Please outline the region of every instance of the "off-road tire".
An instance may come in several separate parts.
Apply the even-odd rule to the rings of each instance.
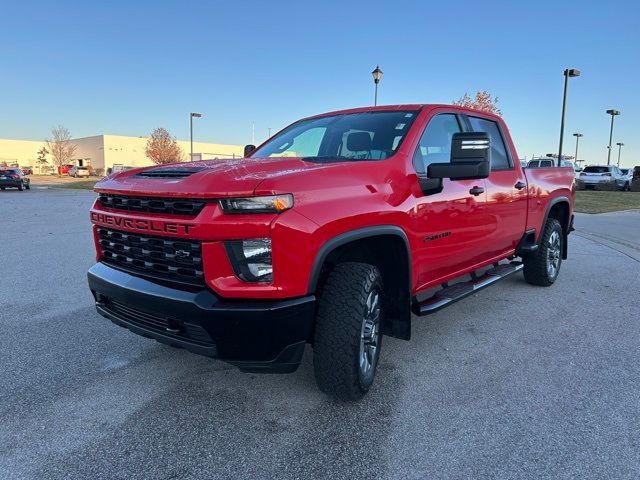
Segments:
[[[363,322],[368,308],[367,301],[373,292],[379,293],[379,299],[382,299],[383,288],[381,275],[377,267],[366,263],[346,262],[337,265],[328,275],[318,303],[313,346],[314,352],[313,358],[315,378],[320,391],[341,400],[357,400],[363,397],[372,385],[379,357],[382,337],[381,326],[383,320],[384,304],[379,310],[377,344],[376,355],[367,374],[363,374],[360,364],[361,358],[361,342],[363,334]]]
[[[549,218],[546,222],[538,249],[535,252],[523,257],[523,261],[524,267],[523,271],[525,280],[532,285],[545,286],[549,286],[553,284],[557,278],[561,266],[564,237],[562,228],[558,220],[554,218]],[[554,274],[549,271],[549,264],[550,250],[555,250],[550,243],[551,237],[555,238],[554,233],[559,237],[557,267]]]
[[[18,188],[19,191],[23,191],[24,187],[23,189],[23,185],[24,184],[20,183],[17,188]]]

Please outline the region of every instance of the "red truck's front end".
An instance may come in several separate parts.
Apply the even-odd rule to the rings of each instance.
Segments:
[[[99,195],[91,211],[98,262],[88,272],[89,284],[99,312],[117,324],[161,342],[232,363],[244,370],[285,372],[295,370],[299,363],[311,329],[315,298],[300,288],[294,267],[273,271],[273,262],[283,265],[296,261],[287,256],[287,249],[300,240],[294,234],[310,222],[289,210],[293,205],[293,196],[286,192],[255,196],[255,189],[269,168],[268,162],[244,160],[229,162],[203,162],[121,172],[98,183],[95,189]],[[287,277],[278,278],[278,272],[288,272]]]

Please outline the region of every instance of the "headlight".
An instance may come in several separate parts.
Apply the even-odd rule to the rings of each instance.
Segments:
[[[224,213],[229,214],[252,213],[280,213],[293,207],[293,195],[289,194],[282,194],[284,195],[265,196],[238,198],[232,198],[219,200],[221,207]]]
[[[227,252],[235,272],[238,277],[243,280],[249,282],[271,282],[273,278],[272,274],[271,239],[267,238],[259,239],[232,241],[225,242]]]

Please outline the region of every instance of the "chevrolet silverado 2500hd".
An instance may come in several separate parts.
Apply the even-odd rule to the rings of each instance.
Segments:
[[[299,366],[306,344],[312,345],[315,376],[319,389],[341,399],[358,399],[372,386],[384,335],[410,340],[412,322],[522,269],[528,283],[544,286],[553,284],[567,255],[567,239],[573,224],[574,173],[567,167],[523,170],[505,122],[498,116],[448,105],[400,105],[351,109],[306,118],[287,127],[256,148],[249,144],[242,159],[185,163],[136,169],[113,174],[95,185],[98,196],[90,213],[98,261],[87,274],[99,314],[135,333],[200,354],[221,359],[249,372],[292,372]]]

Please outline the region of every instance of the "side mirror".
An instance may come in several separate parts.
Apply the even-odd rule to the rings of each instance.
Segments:
[[[244,148],[244,157],[246,157],[252,152],[256,149],[256,146],[252,144],[246,144]]]
[[[450,163],[435,163],[428,166],[428,178],[435,179],[449,178],[453,180],[474,179],[480,179],[487,178],[490,173],[490,157],[491,153],[490,144],[490,138],[487,132],[464,132],[453,134],[452,141]]]

